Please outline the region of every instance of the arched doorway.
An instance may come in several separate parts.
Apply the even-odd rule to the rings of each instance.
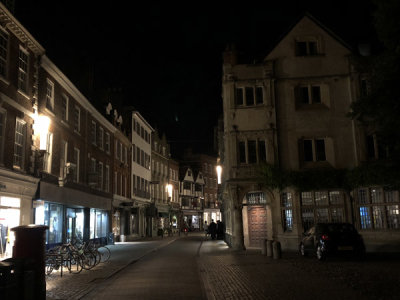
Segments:
[[[244,243],[246,248],[261,248],[261,242],[267,239],[268,233],[268,226],[271,222],[271,218],[268,218],[268,214],[267,201],[266,194],[262,191],[250,191],[245,194],[243,201],[243,208],[242,212],[243,220],[243,225]]]

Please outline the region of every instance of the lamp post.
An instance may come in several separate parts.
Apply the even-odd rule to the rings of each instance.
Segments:
[[[43,162],[44,156],[47,150],[47,141],[50,123],[50,118],[44,115],[38,115],[36,112],[34,119],[33,129],[36,136],[39,141],[39,148],[38,146],[35,152],[35,158],[34,171],[36,175],[39,175],[40,166],[40,164],[43,169]]]

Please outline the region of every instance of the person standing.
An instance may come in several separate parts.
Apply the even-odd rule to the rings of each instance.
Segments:
[[[216,224],[213,219],[212,220],[209,226],[209,234],[210,234],[212,239],[214,240],[216,237],[216,231],[217,227]]]
[[[221,222],[223,221],[217,220],[217,239],[218,239],[222,240],[224,235],[224,224]]]

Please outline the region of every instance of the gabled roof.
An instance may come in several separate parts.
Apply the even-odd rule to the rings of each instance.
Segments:
[[[344,46],[352,52],[354,52],[354,48],[335,33],[326,26],[310,13],[309,12],[305,12],[301,14],[295,19],[295,20],[278,38],[270,47],[266,53],[265,57],[264,55],[264,60],[278,45],[293,29],[303,18],[307,18],[313,22],[322,29],[326,32],[333,38]]]

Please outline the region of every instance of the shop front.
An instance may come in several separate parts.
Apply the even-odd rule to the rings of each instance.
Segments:
[[[46,233],[46,247],[50,248],[56,245],[70,242],[76,239],[85,241],[90,240],[94,240],[103,243],[107,243],[107,239],[110,232],[110,219],[111,203],[110,199],[103,197],[64,187],[60,187],[46,182],[40,182],[39,193],[39,198],[33,201],[35,224],[48,226],[48,230]]]
[[[38,179],[28,176],[14,173],[7,170],[0,170],[0,260],[12,257],[12,251],[15,239],[14,232],[10,229],[22,225],[27,225],[32,223],[32,199],[36,191]]]

